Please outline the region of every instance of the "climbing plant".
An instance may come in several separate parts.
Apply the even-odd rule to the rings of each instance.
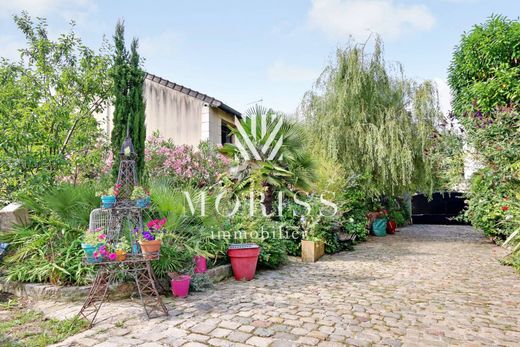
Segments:
[[[341,166],[348,176],[357,176],[363,183],[363,189],[371,196],[400,194],[407,191],[423,190],[429,191],[433,188],[432,165],[430,158],[430,149],[435,140],[435,126],[441,115],[439,108],[436,86],[430,81],[418,83],[405,78],[399,64],[392,66],[384,61],[382,43],[377,38],[373,49],[370,53],[364,45],[350,45],[346,48],[337,50],[335,61],[325,68],[312,90],[306,93],[302,105],[302,109],[310,135],[310,147],[321,156],[329,158]]]

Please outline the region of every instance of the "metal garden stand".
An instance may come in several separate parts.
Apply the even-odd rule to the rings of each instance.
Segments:
[[[107,243],[115,245],[122,235],[126,235],[131,239],[132,250],[123,261],[104,261],[92,264],[98,267],[97,275],[82,308],[77,315],[88,320],[92,326],[103,303],[108,298],[109,288],[118,274],[123,273],[133,278],[137,286],[140,298],[148,318],[152,318],[169,314],[159,295],[156,286],[156,279],[150,261],[158,259],[161,254],[149,254],[143,255],[137,242],[134,230],[143,231],[142,209],[136,206],[135,202],[130,199],[134,186],[138,185],[135,161],[136,154],[131,139],[127,137],[121,149],[120,157],[121,157],[117,182],[120,187],[119,194],[115,206],[109,209],[101,208],[91,211],[89,229],[93,231],[100,227],[106,229]]]

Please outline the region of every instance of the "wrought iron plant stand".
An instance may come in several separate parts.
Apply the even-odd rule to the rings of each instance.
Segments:
[[[157,289],[155,276],[151,264],[151,260],[157,260],[161,254],[148,253],[143,255],[138,244],[134,230],[143,231],[142,208],[137,206],[130,198],[134,187],[138,185],[135,160],[136,156],[131,139],[127,137],[121,148],[119,169],[117,181],[119,192],[116,204],[111,208],[99,208],[91,211],[89,229],[93,231],[103,227],[106,231],[106,241],[108,245],[115,245],[122,235],[127,235],[131,242],[132,250],[123,261],[102,261],[95,263],[88,263],[98,267],[97,274],[86,299],[78,315],[90,322],[91,327],[94,323],[98,313],[104,301],[108,299],[109,287],[114,281],[118,274],[124,274],[134,279],[146,314],[150,318],[168,315],[168,311],[162,301]]]

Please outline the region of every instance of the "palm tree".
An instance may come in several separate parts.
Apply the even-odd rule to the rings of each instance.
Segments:
[[[233,191],[237,193],[248,191],[262,192],[265,196],[264,205],[269,214],[272,210],[273,201],[276,191],[282,191],[292,193],[296,190],[304,191],[310,189],[315,176],[314,163],[305,148],[303,127],[296,122],[287,118],[284,114],[275,112],[260,105],[256,105],[246,111],[243,118],[232,131],[235,136],[235,143],[223,145],[222,153],[237,159],[239,164],[231,170],[230,175]]]

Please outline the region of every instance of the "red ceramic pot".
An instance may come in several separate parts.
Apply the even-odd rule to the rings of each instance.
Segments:
[[[393,221],[388,221],[387,224],[387,233],[391,234],[395,234],[396,228],[396,223]]]
[[[235,279],[240,281],[244,280],[248,281],[254,278],[255,273],[259,255],[261,250],[259,246],[255,244],[231,244],[227,252],[230,259],[233,272]]]

